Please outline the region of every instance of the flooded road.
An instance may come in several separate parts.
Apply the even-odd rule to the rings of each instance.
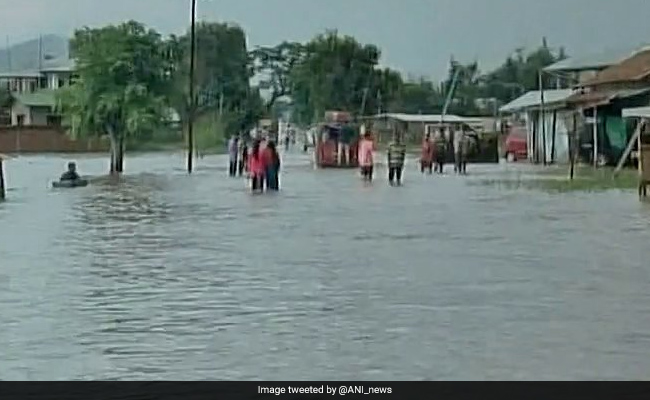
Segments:
[[[205,157],[191,177],[184,172],[183,155],[128,156],[125,181],[118,185],[105,182],[74,190],[50,190],[49,183],[65,168],[66,157],[23,157],[7,161],[8,201],[0,207],[0,307],[1,379],[269,379],[397,379],[646,379],[650,364],[650,207],[639,202],[634,192],[570,193],[556,194],[469,184],[479,179],[494,178],[532,167],[470,166],[470,176],[421,177],[412,161],[407,166],[404,187],[392,188],[386,184],[382,167],[373,186],[363,186],[356,171],[313,171],[305,154],[287,154],[281,193],[254,197],[246,191],[244,179],[228,179],[224,157]],[[82,174],[99,175],[106,171],[105,157],[76,158]]]

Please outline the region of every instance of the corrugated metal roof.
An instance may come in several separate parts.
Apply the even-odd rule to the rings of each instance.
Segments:
[[[446,123],[481,123],[484,119],[473,117],[464,117],[451,114],[448,114],[444,116],[435,114],[414,114],[392,113],[376,114],[373,118],[388,118],[398,120],[404,122],[415,123],[419,122],[424,123],[440,123],[444,121]]]
[[[544,71],[553,71],[557,72],[564,71],[576,71],[596,69],[604,69],[621,61],[633,54],[640,48],[644,46],[633,46],[635,47],[630,47],[615,49],[611,49],[599,52],[576,57],[571,57],[564,59],[544,68]]]
[[[518,98],[503,106],[498,109],[502,112],[512,112],[534,107],[541,106],[542,102],[542,91],[529,91]],[[557,103],[561,103],[567,100],[575,91],[572,89],[557,89],[555,90],[544,90],[544,103],[550,105]]]
[[[610,90],[592,91],[585,93],[577,92],[570,96],[566,101],[573,104],[581,104],[583,107],[588,106],[594,106],[606,104],[615,99],[622,99],[632,97],[646,93],[650,91],[650,87],[645,89],[616,89]]]
[[[643,107],[627,108],[622,110],[622,116],[625,117],[635,117],[650,118],[650,106],[648,107]]]
[[[639,51],[633,55],[620,62],[601,71],[594,77],[580,84],[580,86],[591,86],[609,83],[637,81],[642,79],[650,74],[650,48],[646,48]]]

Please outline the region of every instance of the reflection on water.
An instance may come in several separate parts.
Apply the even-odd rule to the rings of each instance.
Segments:
[[[227,179],[223,157],[205,158],[191,177],[183,173],[181,155],[131,156],[127,165],[128,176],[118,182],[103,179],[86,188],[54,191],[47,187],[67,159],[50,157],[23,157],[7,163],[11,198],[0,209],[0,265],[0,313],[3,317],[0,341],[4,345],[0,374],[1,379],[612,379],[643,379],[650,364],[648,242],[650,238],[650,210],[630,192],[545,194],[538,191],[506,190],[467,182],[514,173],[501,166],[472,166],[469,177],[421,177],[412,161],[407,169],[404,187],[390,188],[384,181],[382,168],[374,185],[364,187],[355,171],[312,171],[306,155],[288,154],[280,193],[258,197],[246,193],[244,180]],[[106,160],[91,157],[77,160],[84,174],[102,175]]]

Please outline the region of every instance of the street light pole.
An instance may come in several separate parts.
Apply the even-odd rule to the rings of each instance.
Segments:
[[[188,173],[192,173],[193,167],[193,160],[194,138],[193,128],[194,122],[196,101],[194,92],[195,88],[194,76],[195,74],[195,63],[196,41],[195,37],[196,25],[196,12],[197,0],[192,0],[191,10],[190,53],[189,87],[189,94],[188,133],[188,148],[187,167]]]

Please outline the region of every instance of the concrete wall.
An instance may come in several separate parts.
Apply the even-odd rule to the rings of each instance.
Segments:
[[[15,102],[12,106],[11,111],[11,125],[15,126],[18,125],[18,115],[24,115],[23,125],[32,125],[31,119],[31,115],[30,108],[19,102]]]
[[[108,141],[103,139],[95,138],[87,140],[72,140],[60,129],[56,129],[48,127],[0,127],[0,153],[11,153],[22,152],[26,153],[53,152],[99,152],[108,151],[109,147]]]
[[[572,129],[572,119],[573,113],[570,111],[556,110],[549,110],[543,113],[536,111],[527,113],[526,118],[528,157],[531,161],[539,160],[543,162],[545,157],[547,163],[569,163],[569,136]],[[553,132],[553,113],[557,113],[555,119],[555,136]]]

